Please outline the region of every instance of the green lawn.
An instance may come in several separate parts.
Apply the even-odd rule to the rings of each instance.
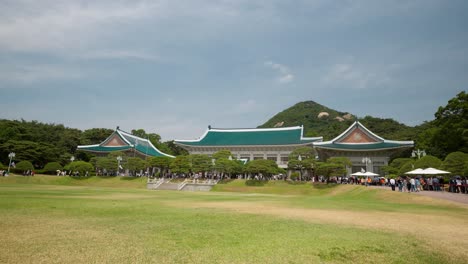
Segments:
[[[246,186],[242,180],[218,185],[215,192],[197,193],[169,191],[151,191],[139,188],[145,184],[141,179],[123,180],[119,178],[74,180],[67,177],[33,177],[0,177],[0,263],[232,263],[466,263],[466,253],[458,251],[449,252],[449,245],[466,249],[467,243],[462,237],[468,233],[468,208],[460,206],[436,202],[398,193],[383,194],[377,190],[369,190],[359,186],[313,187],[309,185],[280,186],[287,183],[266,183],[272,186]],[[434,223],[439,223],[435,229],[449,234],[435,237],[418,232]],[[452,238],[451,225],[462,225],[461,229],[454,226],[452,230],[462,238]],[[238,187],[237,192],[225,192],[227,187],[233,190]]]

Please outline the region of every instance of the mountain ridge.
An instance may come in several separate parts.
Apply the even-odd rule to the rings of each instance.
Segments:
[[[324,141],[333,139],[350,126],[353,122],[357,120],[372,131],[383,138],[395,140],[411,140],[415,138],[417,131],[416,127],[412,127],[398,122],[390,118],[379,118],[368,115],[363,118],[359,118],[355,115],[348,112],[339,111],[320,104],[311,100],[300,102],[276,114],[257,128],[268,128],[294,126],[302,125],[304,128],[304,136],[323,136]]]

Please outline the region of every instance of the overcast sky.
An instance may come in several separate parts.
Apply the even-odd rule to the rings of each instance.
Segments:
[[[466,89],[468,81],[468,1],[445,0],[397,1],[328,1],[241,0],[237,1],[193,0],[128,1],[124,0],[64,1],[42,0],[0,0],[0,118],[34,120],[82,129],[97,127],[114,128],[118,125],[124,130],[143,128],[147,131],[160,134],[164,140],[177,139],[193,139],[202,135],[209,124],[215,127],[255,127],[262,124],[275,114],[301,101],[312,100],[334,109],[363,117],[367,115],[394,119],[409,125],[416,125],[434,118],[435,111],[458,93]]]

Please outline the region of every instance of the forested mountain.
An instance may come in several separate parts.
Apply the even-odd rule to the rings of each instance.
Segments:
[[[446,106],[440,106],[434,114],[435,119],[417,126],[413,127],[400,123],[392,119],[385,119],[368,116],[362,118],[358,118],[350,113],[338,111],[319,104],[313,101],[309,101],[301,102],[277,114],[265,123],[259,126],[263,128],[270,127],[282,127],[304,125],[304,132],[306,136],[323,136],[324,140],[330,140],[337,136],[352,124],[355,120],[359,120],[363,125],[381,137],[392,140],[414,140],[416,148],[424,149],[429,153],[437,157],[442,158],[452,152],[460,151],[468,154],[468,95],[464,90],[450,100]]]
[[[258,127],[282,127],[304,125],[304,132],[306,136],[323,136],[325,140],[330,140],[337,136],[350,126],[354,121],[358,120],[370,130],[384,138],[396,140],[407,140],[414,139],[418,129],[400,123],[392,119],[385,119],[368,116],[359,119],[355,116],[349,113],[335,110],[319,104],[313,101],[305,101],[297,104],[279,113],[273,117],[264,124]]]

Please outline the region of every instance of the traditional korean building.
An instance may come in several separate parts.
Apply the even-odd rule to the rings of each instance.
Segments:
[[[86,151],[94,153],[100,155],[106,155],[110,152],[115,151],[121,151],[126,153],[130,156],[131,155],[136,155],[141,157],[145,157],[152,156],[157,157],[164,156],[173,158],[174,156],[164,153],[159,150],[147,139],[141,138],[121,130],[117,127],[115,131],[105,140],[99,144],[91,145],[84,145],[78,146],[78,150]]]
[[[323,142],[314,142],[314,146],[321,160],[325,160],[331,157],[346,157],[350,159],[353,165],[348,171],[348,175],[352,173],[360,171],[362,169],[382,175],[381,167],[387,165],[391,157],[397,153],[405,149],[414,147],[414,141],[401,141],[387,140],[375,134],[365,127],[360,122],[356,121],[347,129],[341,134],[332,140]]]
[[[198,140],[175,140],[174,143],[185,149],[191,154],[202,154],[211,155],[221,150],[230,150],[235,159],[253,160],[258,159],[267,159],[276,161],[279,167],[286,168],[289,155],[294,149],[305,146],[313,146],[313,142],[321,141],[323,137],[303,137],[303,126],[295,126],[297,127],[273,128],[237,129],[224,129],[207,127],[209,128]]]

